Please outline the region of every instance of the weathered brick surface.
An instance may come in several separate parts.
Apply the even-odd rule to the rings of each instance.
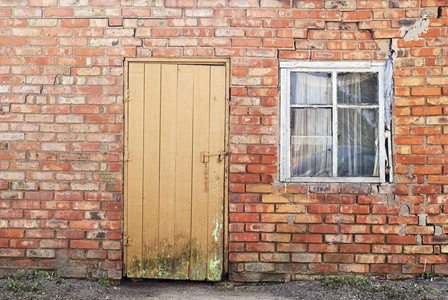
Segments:
[[[107,276],[112,279],[121,278],[123,116],[123,57],[229,57],[231,63],[230,86],[229,231],[229,273],[233,280],[281,280],[299,274],[334,273],[369,273],[394,278],[411,276],[424,270],[447,274],[447,254],[448,192],[448,116],[448,50],[448,2],[444,0],[368,0],[331,1],[327,0],[240,0],[64,1],[0,0],[0,260],[8,259],[3,268],[36,267],[58,269],[58,274],[68,277]],[[354,60],[385,61],[390,49],[394,50],[394,183],[381,185],[357,184],[279,184],[279,59],[344,61]]]

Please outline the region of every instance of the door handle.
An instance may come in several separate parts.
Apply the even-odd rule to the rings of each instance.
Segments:
[[[207,151],[203,151],[202,153],[201,151],[201,162],[204,163],[208,163],[209,161],[209,157],[214,156],[218,156],[218,162],[220,162],[224,156],[229,154],[229,152],[225,152],[213,153],[208,153]]]

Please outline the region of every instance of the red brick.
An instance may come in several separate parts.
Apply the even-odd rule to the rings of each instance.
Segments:
[[[279,58],[286,59],[305,59],[309,58],[309,53],[305,51],[296,51],[280,50],[279,53]]]
[[[447,184],[448,182],[448,176],[428,176],[427,181],[430,184]]]
[[[401,228],[400,226],[386,225],[373,225],[372,228],[372,233],[383,234],[397,234],[400,232]]]
[[[306,245],[304,244],[297,244],[287,243],[285,244],[281,243],[277,243],[277,251],[280,252],[306,252]],[[273,247],[273,244],[269,244],[272,245]]]
[[[257,165],[248,165],[247,168],[247,172],[250,173],[277,173],[277,166],[273,166]]]
[[[231,174],[230,177],[230,181],[232,182],[247,183],[251,183],[260,182],[260,177],[259,175],[243,174]]]
[[[268,233],[262,233],[261,235],[261,239],[262,241],[271,242],[282,242],[286,243],[291,241],[291,236],[290,234]]]
[[[370,209],[369,206],[359,205],[341,205],[340,209],[340,213],[345,214],[368,214]]]
[[[308,212],[311,213],[325,214],[336,213],[338,212],[338,208],[337,206],[321,205],[309,205],[308,208]]]
[[[362,20],[371,19],[372,15],[373,14],[369,11],[350,11],[346,12],[342,12],[342,20]]]
[[[439,214],[440,212],[440,207],[438,206],[411,206],[410,209],[410,213],[413,214],[425,214],[423,213],[432,214]]]
[[[362,216],[356,216],[356,223],[360,223],[375,224],[385,224],[386,222],[386,217],[384,216],[371,216],[373,215],[366,216],[360,215]]]
[[[376,206],[372,206],[372,214],[396,214],[400,213],[401,209],[401,207],[399,206],[378,206],[374,205]]]
[[[294,195],[294,202],[297,203],[323,203],[323,201],[324,197],[320,195]]]
[[[424,236],[423,240],[425,244],[448,244],[448,237],[446,236]]]
[[[296,215],[295,218],[295,223],[322,223],[322,216],[320,215]]]
[[[290,220],[288,220],[288,215],[284,214],[262,214],[261,217],[260,221],[266,223],[286,223]]]
[[[355,235],[355,243],[359,243],[376,244],[381,244],[385,242],[385,238],[384,236],[372,235]]]
[[[244,245],[246,244],[242,243],[231,243],[229,246],[229,251],[232,252],[240,252],[244,251]],[[258,251],[253,251],[256,252]]]
[[[400,273],[401,269],[402,268],[398,265],[372,265],[370,271],[373,273],[396,273]]]
[[[446,0],[422,0],[422,7],[433,7],[444,6],[448,6],[448,4]]]
[[[432,96],[441,95],[442,93],[441,88],[439,87],[413,87],[415,88],[411,88],[411,95],[414,96]]]
[[[402,251],[403,246],[397,245],[372,245],[372,253],[384,253],[388,254],[395,253],[401,253]]]
[[[23,249],[0,249],[0,257],[25,257],[25,250]]]
[[[423,235],[434,234],[434,227],[432,226],[406,226],[406,234],[418,234]]]
[[[275,211],[279,213],[305,213],[306,211],[306,206],[304,205],[283,204],[282,204],[276,204],[275,207]]]
[[[404,253],[411,254],[430,254],[434,252],[434,246],[404,246]]]
[[[325,203],[343,204],[354,203],[355,203],[355,196],[342,196],[328,195],[330,196],[325,196]]]
[[[306,231],[306,225],[302,224],[296,224],[292,225],[286,224],[278,224],[276,225],[277,229],[277,232],[283,233],[281,232],[288,233],[305,233]]]
[[[422,264],[438,264],[447,263],[447,255],[437,254],[439,255],[420,255],[419,258],[419,263]]]
[[[408,273],[415,274],[421,274],[423,273],[425,269],[423,265],[403,265],[402,269],[404,274]],[[435,266],[435,270],[436,269],[437,266]],[[442,272],[437,272],[440,273]]]
[[[23,238],[24,236],[24,230],[18,230],[4,229],[0,229],[0,238]]]
[[[234,242],[235,241],[255,242],[259,241],[259,234],[257,233],[231,233],[230,236],[230,241]]]
[[[84,239],[85,237],[85,235],[84,231],[57,231],[56,234],[56,238],[63,239]]]
[[[358,196],[358,200],[357,203],[362,204],[382,204],[386,203],[386,199],[385,197],[377,196],[360,196],[362,195]]]
[[[337,233],[338,231],[337,226],[335,225],[309,225],[308,228],[310,229],[308,229],[310,233]]]
[[[294,26],[294,22],[291,20],[264,20],[263,23],[263,27],[266,28],[291,28]]]
[[[312,40],[336,40],[340,38],[340,36],[338,32],[330,31],[324,31],[310,30],[309,33],[309,38]]]
[[[293,242],[296,243],[322,243],[323,239],[322,240],[322,235],[318,234],[309,234],[305,235],[295,234],[293,236]]]
[[[244,206],[244,211],[247,212],[274,212],[274,205],[270,204],[247,204],[245,205]]]
[[[343,253],[369,253],[370,251],[370,245],[355,245],[345,244],[341,244],[340,247],[340,252]]]
[[[229,224],[229,231],[232,232],[243,232],[245,231],[245,227],[243,223],[232,223],[234,224]]]
[[[416,244],[416,237],[414,236],[398,236],[388,235],[386,238],[387,245],[388,244],[404,244],[411,245]]]
[[[249,232],[274,232],[275,230],[275,225],[273,224],[266,224],[260,223],[257,223],[253,224],[246,224],[246,231]]]
[[[325,242],[328,243],[332,244],[334,243],[338,244],[339,243],[343,243],[347,244],[349,243],[353,243],[353,236],[351,235],[343,235],[337,234],[339,235],[327,235],[329,234],[325,235]]]
[[[194,6],[195,2],[194,0],[166,0],[165,3],[166,6],[169,7],[190,7]]]
[[[355,255],[355,262],[365,264],[365,263],[374,264],[385,263],[386,261],[386,257],[383,255],[378,255],[362,254],[360,255]]]
[[[338,266],[335,264],[325,264],[319,263],[321,264],[311,264],[307,267],[311,270],[310,271],[317,273],[322,273],[326,274],[337,273],[338,271]]]
[[[291,259],[292,262],[300,262],[307,263],[320,262],[322,261],[321,254],[312,254],[302,253],[298,253],[296,254],[292,254]]]
[[[389,219],[389,224],[418,224],[418,217],[416,216],[390,216]]]
[[[230,253],[229,256],[229,261],[233,262],[242,261],[258,261],[258,254],[254,253]]]
[[[352,254],[324,254],[323,258],[323,262],[338,263],[353,263],[354,261],[354,255]]]
[[[70,241],[70,247],[72,248],[91,249],[99,249],[99,242],[95,241]]]
[[[275,251],[275,247],[274,244],[264,243],[247,243],[245,247],[245,250],[248,252],[273,252]]]
[[[401,36],[401,30],[375,30],[373,33],[373,35],[374,39],[378,39],[393,38],[400,38]]]
[[[326,215],[325,218],[325,222],[328,223],[339,223],[337,224],[344,223],[355,223],[355,216],[353,215],[336,215],[331,214],[333,215]]]
[[[334,10],[310,10],[309,14],[309,18],[312,19],[322,19],[329,20],[334,19],[339,20],[341,16],[340,13],[340,11]]]

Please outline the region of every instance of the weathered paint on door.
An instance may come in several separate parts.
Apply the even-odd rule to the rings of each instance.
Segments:
[[[146,62],[129,62],[128,73],[129,100],[126,107],[125,191],[125,275],[129,277],[164,279],[220,280],[223,270],[223,225],[225,156],[206,156],[225,152],[226,96],[226,65],[216,65]]]

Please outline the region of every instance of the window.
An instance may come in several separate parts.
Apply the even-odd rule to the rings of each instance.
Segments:
[[[281,74],[281,180],[289,182],[381,182],[385,180],[386,151],[385,147],[384,102],[384,63],[354,62],[288,62],[280,62]]]

